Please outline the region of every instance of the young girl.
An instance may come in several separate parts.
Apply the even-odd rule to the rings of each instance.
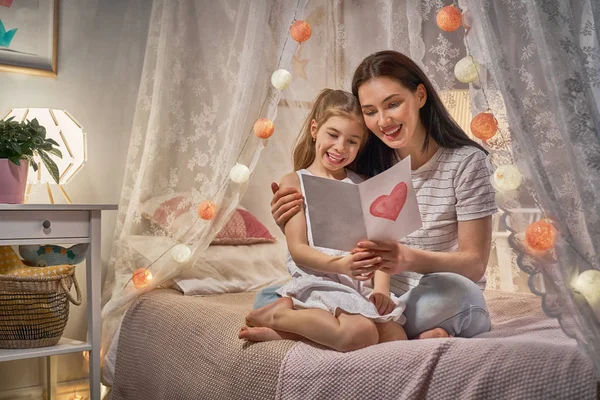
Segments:
[[[283,297],[269,306],[251,313],[245,318],[249,328],[243,327],[238,337],[252,341],[263,341],[287,338],[299,339],[304,338],[339,351],[351,351],[382,342],[407,339],[402,327],[404,307],[395,296],[389,294],[389,275],[374,269],[381,259],[368,250],[351,253],[313,246],[308,211],[294,215],[287,223],[284,230],[289,251],[287,266],[292,278],[291,282],[280,288],[277,292]],[[285,175],[281,182],[281,187],[289,187],[302,191],[301,175],[313,175],[348,182],[359,183],[362,179],[346,167],[352,164],[368,136],[358,102],[352,94],[338,90],[325,89],[318,96],[299,136],[294,152],[294,168],[296,172]],[[375,291],[364,286],[363,282],[374,275]]]
[[[382,51],[366,57],[357,68],[353,77],[352,92],[359,100],[366,125],[373,134],[357,158],[356,172],[369,177],[388,169],[399,159],[411,156],[413,184],[418,200],[424,227],[398,242],[381,242],[365,241],[357,245],[384,260],[377,266],[392,275],[391,288],[406,305],[405,314],[407,321],[404,327],[409,338],[431,337],[430,333],[468,337],[488,331],[491,325],[485,301],[480,289],[485,285],[484,275],[491,247],[491,217],[496,211],[495,196],[486,162],[486,152],[481,146],[469,138],[451,118],[426,75],[409,57],[394,51]],[[273,215],[279,226],[284,226],[289,218],[297,212],[300,195],[290,188],[277,189],[271,205]],[[273,294],[266,290],[258,295],[254,306],[260,307],[272,300]]]

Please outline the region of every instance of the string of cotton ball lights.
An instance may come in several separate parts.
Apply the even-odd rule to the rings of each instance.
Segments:
[[[460,11],[457,7],[455,3],[442,8],[438,13],[436,21],[440,29],[447,31],[453,31],[457,29],[462,25],[465,30],[465,36],[469,32],[473,23],[471,14],[468,10]],[[522,176],[518,167],[513,163],[498,166],[491,178],[491,182],[495,189],[501,192],[510,192],[518,189],[522,182]],[[497,120],[489,109],[484,112],[480,113],[471,120],[470,127],[471,131],[475,137],[483,141],[484,144],[498,133],[503,139],[507,138],[499,127]],[[469,84],[477,82],[481,83],[481,66],[473,56],[469,54],[456,63],[454,70],[456,78],[461,82]],[[481,85],[481,90],[485,100],[489,108],[489,102],[485,88]],[[465,41],[467,53],[470,53],[467,42]],[[457,27],[457,21],[461,22]],[[452,21],[451,25],[448,21]]]
[[[228,179],[235,184],[244,184],[251,177],[251,170],[245,165],[237,161],[210,200],[205,200],[199,203],[197,209],[197,218],[191,225],[186,234],[190,231],[198,220],[210,221],[215,218],[219,210],[213,199],[226,187]],[[170,247],[146,267],[137,269],[126,284],[125,289],[131,281],[136,289],[141,289],[149,286],[153,277],[150,268],[161,258],[168,253],[175,262],[182,264],[189,262],[193,256],[192,251],[188,245],[183,243],[179,243]],[[312,29],[308,21],[296,20],[298,6],[294,14],[294,19],[290,27],[289,34],[295,41],[301,44],[310,38],[312,34]],[[254,135],[260,139],[266,140],[274,134],[275,128],[273,121],[262,117],[257,119],[252,128]],[[271,86],[280,91],[285,90],[292,83],[292,74],[285,69],[276,69],[271,76]],[[238,155],[238,161],[245,150],[251,135],[248,135]],[[281,49],[285,49],[288,40],[287,36]],[[277,65],[280,65],[283,54],[282,50]],[[265,99],[261,108],[263,109],[267,99]]]
[[[567,238],[563,238],[570,246],[592,268],[582,272],[576,276],[571,285],[573,289],[581,294],[592,309],[596,318],[600,322],[600,271],[594,268],[591,264]],[[554,223],[547,215],[536,199],[539,208],[542,212],[543,218],[530,224],[525,230],[525,244],[535,253],[542,253],[552,250],[555,246],[557,231]],[[456,31],[462,24],[466,37],[474,23],[471,13],[466,9],[461,13],[455,3],[440,9],[436,17],[436,24],[444,31],[449,32]],[[516,191],[521,185],[523,178],[513,159],[511,164],[498,165],[491,177],[491,184],[497,191],[504,192]],[[473,135],[485,143],[498,133],[505,139],[503,131],[499,129],[498,122],[489,109],[474,117],[470,124],[470,128]],[[461,82],[469,84],[480,81],[481,67],[475,58],[470,54],[457,62],[454,70],[456,78]],[[480,89],[489,108],[490,104],[485,88],[482,84]],[[465,39],[465,44],[469,53],[467,41]]]

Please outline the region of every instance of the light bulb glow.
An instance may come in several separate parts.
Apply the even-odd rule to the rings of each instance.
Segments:
[[[134,285],[136,289],[142,288],[147,286],[153,278],[152,274],[148,269],[144,268],[139,268],[134,272],[132,276],[132,280]]]

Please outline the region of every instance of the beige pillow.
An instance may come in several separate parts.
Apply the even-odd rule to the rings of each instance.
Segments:
[[[287,282],[290,278],[285,265],[287,247],[285,241],[279,241],[272,243],[265,243],[248,245],[226,246],[211,245],[189,266],[183,268],[174,280],[175,284],[187,295],[203,295],[234,292],[255,291],[271,285],[279,285]],[[156,259],[176,243],[173,239],[167,237],[131,236],[128,240],[131,247],[145,258],[152,261]]]

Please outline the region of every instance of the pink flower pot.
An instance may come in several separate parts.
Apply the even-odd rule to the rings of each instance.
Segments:
[[[17,204],[22,204],[24,201],[25,190],[27,182],[28,166],[28,160],[20,160],[20,166],[18,166],[6,159],[0,159],[0,203]]]

